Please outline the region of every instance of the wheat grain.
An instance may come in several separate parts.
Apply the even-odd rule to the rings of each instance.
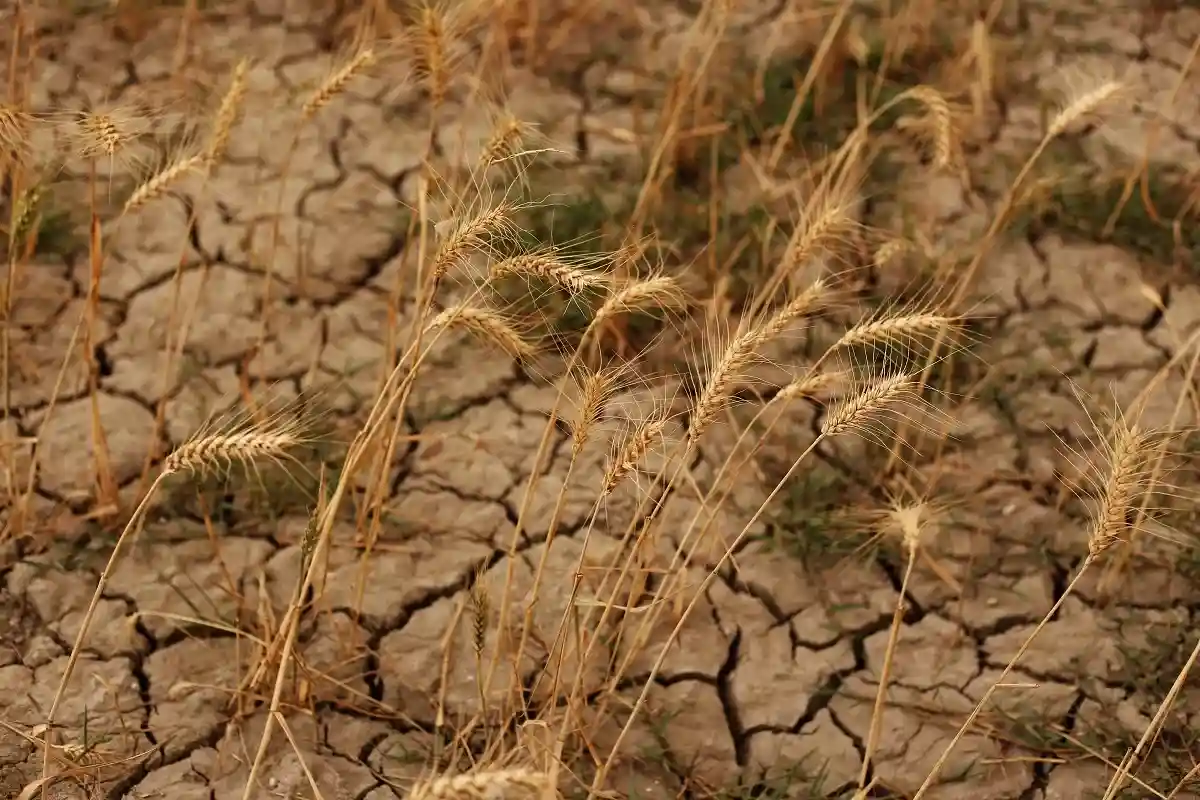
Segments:
[[[510,257],[494,263],[490,270],[491,280],[498,280],[509,275],[538,278],[560,287],[573,294],[580,294],[590,289],[602,288],[607,285],[607,276],[594,272],[574,267],[550,253],[533,253]]]
[[[528,360],[536,355],[536,348],[521,335],[512,321],[494,310],[478,307],[463,303],[444,310],[431,320],[426,329],[426,333],[448,326],[460,327],[484,341],[493,344],[515,359]]]
[[[375,50],[364,47],[345,64],[329,76],[306,101],[302,108],[302,118],[307,122],[344,90],[351,80],[370,67],[374,65],[376,58]]]
[[[420,9],[412,40],[414,60],[417,74],[423,78],[433,109],[439,109],[447,94],[449,79],[449,33],[446,21],[438,10],[426,3]]]
[[[508,769],[504,770],[489,770],[453,776],[444,776],[423,782],[413,787],[408,796],[408,800],[511,800],[516,797],[528,797],[539,796],[549,788],[549,778],[545,773],[524,769]]]
[[[218,109],[206,155],[210,168],[224,157],[232,131],[240,113],[247,89],[248,59],[241,59],[235,68],[229,86]]]
[[[207,162],[205,154],[197,154],[182,157],[171,163],[137,187],[128,199],[124,206],[123,213],[129,213],[151,202],[159,197],[173,185],[192,172],[203,166]]]

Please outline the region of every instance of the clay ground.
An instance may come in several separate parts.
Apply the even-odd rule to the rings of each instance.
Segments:
[[[238,57],[251,56],[245,117],[233,133],[227,159],[201,188],[183,186],[108,231],[92,346],[99,377],[94,404],[76,327],[88,305],[87,172],[69,165],[58,173],[38,250],[18,274],[8,323],[13,344],[4,453],[9,529],[0,556],[0,795],[13,798],[43,774],[36,740],[120,521],[139,496],[148,456],[160,457],[248,391],[321,392],[323,440],[297,459],[312,471],[342,454],[380,385],[393,288],[412,256],[410,224],[430,113],[424,94],[382,75],[362,75],[302,132],[295,155],[284,164],[296,103],[344,59],[342,16],[316,4],[255,0],[232,8],[206,3],[192,25],[189,64],[218,98]],[[933,451],[906,457],[946,511],[912,577],[877,757],[874,796],[911,797],[954,732],[1060,593],[1087,551],[1085,507],[1070,494],[1064,444],[1082,448],[1096,410],[1134,398],[1200,324],[1194,221],[1186,206],[1200,163],[1200,85],[1192,74],[1168,104],[1200,28],[1195,4],[1006,2],[989,30],[1002,79],[964,145],[971,181],[935,173],[902,146],[868,177],[860,221],[944,253],[979,239],[1070,77],[1110,74],[1126,82],[1128,103],[1054,143],[1034,173],[1038,190],[995,241],[968,298],[976,344],[954,362],[955,436]],[[511,566],[523,593],[546,546],[531,533],[511,553],[509,538],[554,389],[493,351],[457,334],[438,347],[414,389],[377,542],[366,559],[350,509],[335,531],[322,597],[301,625],[286,715],[295,746],[277,734],[259,776],[260,797],[313,797],[307,770],[325,798],[401,798],[480,701],[463,616],[477,584],[499,591]],[[610,783],[619,797],[838,797],[856,784],[904,562],[897,546],[872,541],[844,512],[881,507],[878,452],[840,441],[791,482],[713,584],[660,673]],[[261,485],[242,477],[171,481],[107,586],[58,717],[56,770],[77,770],[48,789],[53,797],[240,798],[273,685],[253,672],[294,591],[315,481],[265,467]],[[1109,555],[1055,617],[946,765],[934,797],[1099,798],[1123,753],[1138,740],[1194,644],[1200,580],[1188,505],[1170,515],[1170,543],[1146,539]],[[652,123],[696,4],[683,2],[627,7],[560,36],[553,64],[512,65],[508,107],[556,148],[528,178],[528,196],[550,201],[529,224],[560,241],[600,234],[637,199],[643,133]],[[141,28],[100,8],[45,19],[30,97],[34,110],[71,109],[157,88],[173,75],[180,10],[168,9]],[[766,104],[788,95],[815,40],[798,3],[734,3],[728,37],[745,52],[773,41]],[[1195,764],[1200,695],[1185,685],[1129,796],[1165,797]],[[676,196],[682,218],[705,221],[707,197],[720,195],[734,239],[761,226],[751,169],[735,163]],[[577,474],[545,574],[565,592],[574,574],[603,451]],[[806,406],[784,416],[745,485],[751,509],[787,454],[812,439],[817,410]],[[436,112],[442,159],[490,132],[488,109],[453,92]],[[898,74],[936,84],[970,33],[969,15]],[[1181,371],[1171,371],[1146,412],[1145,425],[1194,424]],[[836,147],[838,92],[797,128],[797,154]],[[671,268],[709,258],[686,223],[663,220]],[[264,304],[262,261],[276,199],[282,203],[275,282]],[[96,486],[92,414],[104,429],[115,496]],[[1147,180],[1105,231],[1129,169],[1148,153]],[[884,295],[921,277],[910,263],[876,272],[871,290]],[[101,165],[119,197],[135,166]],[[174,368],[163,372],[164,349],[175,331],[186,330]],[[568,448],[557,447],[546,481],[563,480]],[[16,531],[13,500],[29,490],[29,513]],[[642,685],[632,673],[615,694],[631,701]],[[717,562],[718,546],[691,567],[701,576]],[[700,448],[697,475],[720,462]]]

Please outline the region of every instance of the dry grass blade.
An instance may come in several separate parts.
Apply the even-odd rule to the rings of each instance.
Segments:
[[[539,796],[549,788],[549,778],[545,773],[524,769],[483,771],[455,776],[444,776],[423,782],[413,787],[408,796],[408,800],[510,800],[514,798]]]
[[[536,355],[537,349],[521,335],[513,321],[496,311],[464,303],[444,310],[431,320],[426,329],[426,334],[445,327],[460,327],[482,340],[496,346],[515,359],[527,361]]]
[[[491,280],[498,280],[507,276],[516,275],[527,279],[532,278],[540,279],[559,287],[573,294],[580,294],[590,289],[597,289],[605,287],[609,281],[606,275],[572,266],[551,253],[533,253],[510,257],[494,263],[490,270]]]
[[[337,95],[341,94],[352,79],[376,63],[376,55],[374,49],[366,48],[361,50],[345,64],[330,75],[306,101],[302,108],[302,118],[306,121],[310,119],[331,102]]]

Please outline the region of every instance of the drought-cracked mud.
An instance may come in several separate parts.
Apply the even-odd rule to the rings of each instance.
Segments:
[[[326,13],[270,0],[200,14],[190,35],[197,74],[226,77],[240,56],[251,55],[245,118],[233,132],[227,158],[200,190],[185,186],[123,220],[109,239],[90,345],[100,376],[93,407],[86,359],[70,358],[91,285],[86,236],[66,236],[20,271],[9,321],[13,355],[4,460],[9,496],[24,493],[35,448],[29,536],[0,549],[0,796],[15,796],[43,774],[37,738],[114,536],[94,507],[93,414],[105,432],[110,473],[125,504],[137,497],[147,457],[161,457],[248,388],[294,394],[321,388],[333,439],[348,439],[369,408],[398,322],[389,299],[410,255],[406,215],[425,148],[428,109],[419,92],[372,75],[355,82],[285,150],[293,119],[276,108],[310,90],[335,65]],[[1200,297],[1189,239],[1163,254],[1132,233],[1101,242],[1078,221],[1043,215],[1003,239],[983,263],[971,302],[980,319],[972,398],[954,411],[955,438],[935,454],[913,457],[957,502],[910,581],[874,772],[880,790],[911,796],[962,722],[1056,599],[1086,552],[1085,519],[1061,486],[1071,467],[1060,448],[1093,432],[1076,390],[1129,402],[1199,326]],[[464,613],[475,591],[499,598],[510,572],[515,607],[524,608],[543,558],[545,591],[532,611],[534,635],[515,671],[534,699],[576,569],[605,453],[578,462],[553,544],[528,532],[513,553],[508,544],[554,391],[469,338],[454,335],[435,348],[414,390],[388,489],[390,500],[368,560],[353,517],[338,522],[317,606],[301,627],[285,737],[276,736],[257,780],[268,794],[364,799],[402,796],[435,753],[437,727],[502,701],[511,676],[501,673],[487,698],[476,680],[478,664],[506,646],[507,631],[489,630],[477,657]],[[826,447],[779,512],[764,518],[709,587],[665,661],[612,775],[612,789],[630,797],[694,797],[737,784],[782,787],[787,797],[827,796],[857,781],[904,565],[892,552],[834,557],[819,545],[834,490],[852,504],[870,495],[855,442]],[[266,497],[234,484],[179,486],[157,501],[137,541],[111,577],[58,716],[56,766],[81,776],[52,785],[53,797],[240,798],[264,723],[261,648],[294,598],[311,500],[284,481]],[[1187,653],[1200,599],[1200,571],[1187,547],[1144,542],[1119,582],[1097,572],[1061,610],[942,770],[944,784],[927,797],[1049,798],[1100,797],[1111,767],[1141,734]],[[1200,9],[1182,2],[1149,13],[1115,1],[1076,7],[1013,2],[996,24],[997,41],[1014,52],[1009,79],[1026,88],[997,107],[984,143],[967,155],[977,179],[969,190],[906,165],[863,209],[869,224],[935,230],[946,244],[979,237],[1022,156],[1034,145],[1058,68],[1120,73],[1135,101],[1127,112],[1073,136],[1074,168],[1108,170],[1140,160],[1149,129],[1157,130],[1151,164],[1193,173],[1200,165],[1200,110],[1195,77],[1187,78],[1168,119],[1161,110],[1200,31]],[[639,9],[640,38],[625,50],[562,42],[564,67],[515,71],[509,109],[545,136],[560,192],[637,153],[630,143],[644,122],[639,92],[659,91],[696,9],[682,3]],[[101,15],[43,19],[33,107],[75,108],[154,89],[170,78],[177,26],[167,20],[122,43]],[[1190,730],[1200,698],[1184,687],[1155,758],[1139,777],[1165,795],[1193,764]],[[469,162],[493,123],[479,106],[453,94],[438,112],[438,147]],[[630,664],[588,746],[606,753],[653,662],[619,639],[605,645]],[[793,4],[754,3],[734,10],[733,37],[788,45]],[[638,497],[633,486],[613,495],[588,547],[597,564],[617,545]],[[766,468],[813,438],[814,414],[802,408],[784,417],[761,456]],[[544,532],[570,459],[565,435],[555,448],[526,530]],[[87,174],[67,165],[53,197],[86,233]],[[1175,403],[1185,385],[1173,372],[1155,393],[1145,424],[1196,424]],[[629,593],[631,607],[644,599],[677,543],[666,537]],[[765,493],[752,480],[731,505],[730,540]],[[692,470],[701,483],[721,464],[721,441],[702,447]],[[685,522],[695,501],[680,493],[659,513]],[[728,541],[687,567],[698,586]],[[164,375],[163,349],[180,329],[179,362]],[[263,292],[263,251],[278,247],[270,292]],[[650,655],[672,630],[665,621],[645,632]],[[599,693],[608,676],[587,675],[586,691]],[[114,165],[113,183],[129,180],[130,168]],[[1169,225],[1141,237],[1170,241]]]

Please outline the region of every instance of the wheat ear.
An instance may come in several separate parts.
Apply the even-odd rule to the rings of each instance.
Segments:
[[[608,280],[606,275],[572,266],[550,253],[533,253],[510,257],[494,263],[490,270],[490,276],[493,281],[511,275],[518,275],[525,278],[538,278],[561,288],[573,294],[580,294],[590,289],[602,288],[607,285]]]
[[[961,321],[958,317],[926,311],[866,320],[855,325],[846,331],[836,344],[834,348],[845,348],[857,345],[867,345],[881,343],[894,343],[917,340],[935,335],[957,324]]]
[[[142,183],[130,196],[124,206],[123,213],[127,214],[157,199],[178,182],[207,163],[205,154],[196,154],[179,158]]]
[[[597,311],[588,329],[595,330],[618,314],[657,308],[666,309],[682,307],[686,302],[686,298],[677,280],[668,276],[660,275],[641,280],[630,281],[610,294]]]
[[[425,329],[427,334],[444,327],[460,327],[484,341],[493,344],[515,359],[526,361],[536,356],[537,349],[520,334],[512,320],[496,311],[463,303],[444,310],[431,320]]]
[[[218,109],[214,122],[213,131],[206,152],[206,157],[210,168],[222,159],[227,149],[232,130],[238,119],[244,100],[247,88],[247,77],[250,63],[248,59],[241,59],[235,68],[229,86]]]
[[[572,451],[574,456],[578,456],[589,440],[592,428],[599,423],[606,406],[621,384],[621,380],[626,371],[624,364],[589,372],[581,383],[579,405],[576,413],[568,422],[572,438]]]
[[[1109,80],[1102,83],[1087,91],[1080,94],[1061,109],[1051,122],[1047,134],[1048,139],[1056,138],[1066,131],[1073,122],[1096,111],[1115,96],[1123,87],[1122,82]]]
[[[517,209],[514,205],[503,202],[493,207],[487,208],[456,226],[445,239],[434,258],[432,270],[435,280],[439,280],[468,254],[512,230],[511,214]]]
[[[898,374],[864,384],[855,392],[832,406],[820,425],[820,432],[827,437],[836,436],[864,425],[896,405],[909,402],[917,397],[917,381],[912,375]]]
[[[933,141],[934,147],[934,166],[939,169],[947,168],[953,163],[955,148],[955,135],[951,107],[942,94],[927,86],[916,86],[908,91],[909,96],[921,103],[927,111],[934,133]]]
[[[661,441],[669,418],[665,412],[656,412],[633,428],[624,438],[617,442],[604,474],[602,496],[608,496],[626,476],[640,463],[656,442]]]
[[[545,773],[524,769],[483,771],[453,776],[444,776],[420,783],[409,792],[408,800],[512,800],[515,796],[532,797],[545,792],[548,787],[548,777]]]
[[[1146,483],[1148,461],[1153,449],[1151,445],[1156,438],[1140,430],[1137,425],[1119,422],[1109,443],[1109,469],[1099,496],[1098,508],[1088,532],[1089,555],[1095,557],[1117,544],[1129,526],[1128,519],[1143,491]]]
[[[376,52],[370,48],[363,48],[345,64],[330,75],[305,102],[302,108],[302,119],[308,121],[340,94],[353,79],[376,62]]]
[[[27,162],[30,151],[33,117],[25,112],[15,107],[0,103],[0,166],[7,160],[22,165]]]

